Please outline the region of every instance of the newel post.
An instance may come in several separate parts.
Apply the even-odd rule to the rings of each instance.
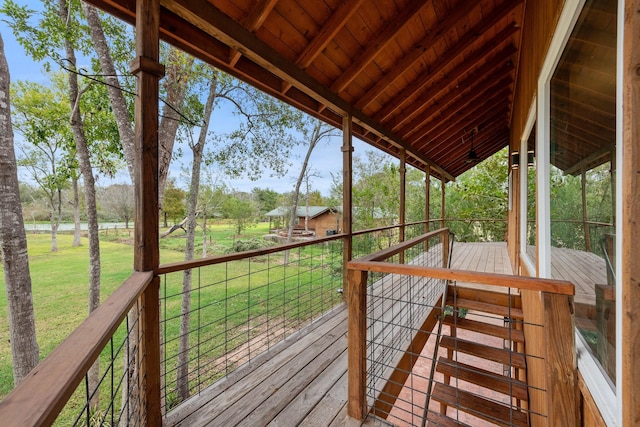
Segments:
[[[577,358],[575,348],[573,296],[547,293],[542,293],[544,314],[543,322],[546,353],[545,357],[546,367],[546,393],[548,413],[548,421],[550,426],[565,426],[576,425],[578,405],[577,394]]]
[[[136,0],[136,56],[131,65],[131,71],[137,78],[137,96],[135,102],[136,173],[135,182],[135,229],[134,270],[139,271],[155,271],[159,265],[158,154],[158,115],[159,81],[164,75],[164,66],[159,63],[159,28],[160,0]],[[138,373],[141,383],[146,415],[146,426],[162,426],[161,406],[160,349],[159,279],[156,275],[138,302],[142,308],[139,326],[141,340],[138,353],[140,368]]]
[[[349,269],[347,274],[348,280],[348,397],[347,412],[349,416],[358,420],[363,420],[367,413],[366,401],[366,334],[367,296],[366,292],[367,284],[367,272]]]
[[[442,268],[448,268],[449,264],[450,250],[449,251],[450,245],[450,234],[448,230],[444,230],[440,235],[441,239],[442,249],[442,264],[443,262]],[[426,243],[428,244],[428,240]]]

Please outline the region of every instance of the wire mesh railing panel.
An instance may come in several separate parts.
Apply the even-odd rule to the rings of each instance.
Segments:
[[[118,425],[137,426],[146,425],[142,369],[144,363],[141,348],[144,333],[140,325],[140,320],[143,309],[137,302],[103,349],[98,359],[90,369],[56,420],[54,425],[65,426],[114,426]]]
[[[422,326],[431,312],[440,309],[439,302],[447,285],[444,280],[397,274],[370,273],[368,277],[367,299],[368,303],[367,314],[367,383],[366,392],[369,406],[375,405],[376,401],[384,400],[387,393],[388,382],[394,372],[398,373],[397,369],[402,358],[412,358],[412,346],[422,333]],[[442,267],[447,252],[443,250],[440,234],[424,242],[403,251],[404,263],[432,267]],[[398,262],[399,255],[384,262]],[[406,376],[409,372],[399,373]]]
[[[199,392],[271,348],[295,332],[336,308],[342,301],[342,294],[338,292],[342,285],[341,265],[342,261],[341,241],[334,240],[261,255],[227,261],[191,269],[191,282],[184,280],[188,273],[181,271],[163,274],[161,278],[161,326],[163,361],[163,396],[167,412],[190,396]]]

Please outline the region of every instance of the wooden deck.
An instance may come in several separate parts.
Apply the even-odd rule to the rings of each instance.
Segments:
[[[381,426],[390,425],[379,419],[368,419],[362,424],[346,416],[347,387],[347,310],[342,306],[287,339],[173,410],[166,418],[167,426],[332,426]],[[454,243],[452,268],[509,274],[511,271],[505,243]]]
[[[607,273],[605,260],[601,257],[593,253],[589,252],[564,248],[551,247],[551,261],[552,277],[555,279],[562,279],[572,282],[575,286],[575,303],[587,306],[595,306],[595,284],[603,285],[607,284]],[[530,245],[527,249],[527,253],[531,256],[535,255],[535,247]]]

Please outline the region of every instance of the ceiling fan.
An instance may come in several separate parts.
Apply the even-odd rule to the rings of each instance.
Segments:
[[[471,145],[470,151],[469,151],[465,160],[466,163],[471,164],[475,164],[481,162],[482,160],[477,154],[474,149],[474,137],[477,132],[478,132],[477,128],[473,128],[470,133]]]

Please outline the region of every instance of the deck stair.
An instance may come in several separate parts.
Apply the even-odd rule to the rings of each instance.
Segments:
[[[524,353],[524,335],[522,331],[522,312],[519,297],[479,290],[472,292],[451,286],[447,298],[447,305],[451,308],[441,320],[443,327],[439,340],[437,360],[430,390],[430,405],[427,414],[427,426],[497,425],[502,426],[529,426],[529,418],[527,410],[528,396],[528,386],[522,379],[526,377],[526,359]]]

